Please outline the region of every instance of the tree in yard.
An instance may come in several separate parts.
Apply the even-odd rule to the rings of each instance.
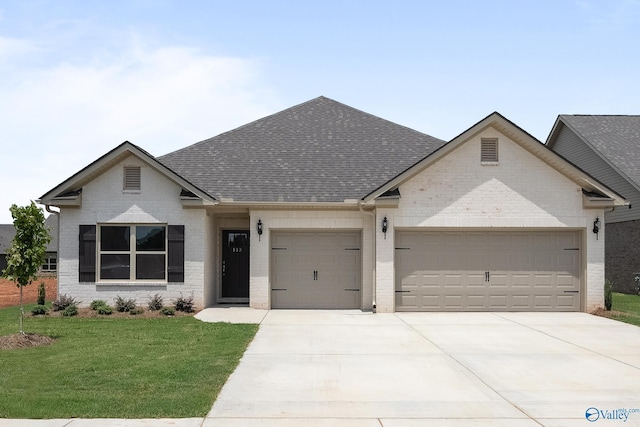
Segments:
[[[28,285],[37,278],[37,274],[43,262],[47,245],[51,239],[49,232],[45,225],[45,219],[43,211],[32,201],[30,205],[20,207],[14,204],[10,209],[16,234],[7,252],[7,267],[2,272],[2,276],[13,281],[20,290],[20,333],[24,335],[23,326],[24,313],[23,304],[23,287]]]

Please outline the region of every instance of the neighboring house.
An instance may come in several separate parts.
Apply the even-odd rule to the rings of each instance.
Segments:
[[[382,311],[588,311],[603,305],[604,241],[592,232],[594,220],[610,208],[625,205],[625,200],[496,112],[490,115],[447,143],[324,97],[320,97],[158,158],[126,141],[42,196],[38,202],[60,208],[59,291],[80,298],[86,306],[94,299],[111,300],[119,295],[143,303],[158,292],[167,300],[191,293],[199,306],[244,302],[255,308],[355,308]]]
[[[45,225],[49,229],[51,237],[51,241],[48,245],[44,260],[40,272],[41,275],[55,275],[57,270],[57,256],[58,234],[58,220],[57,216],[52,214],[47,217],[45,221]],[[15,235],[15,229],[13,224],[0,224],[0,273],[7,267],[6,254]]]
[[[575,164],[624,197],[629,201],[630,206],[607,209],[605,213],[606,232],[605,243],[606,250],[605,267],[606,277],[612,281],[615,289],[627,293],[636,293],[637,284],[634,279],[640,271],[640,116],[612,115],[559,115],[547,140],[547,146]]]

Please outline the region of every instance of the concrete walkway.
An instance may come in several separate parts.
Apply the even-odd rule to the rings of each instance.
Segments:
[[[73,427],[95,426],[124,427],[161,426],[195,427],[278,426],[360,426],[409,427],[427,425],[450,426],[575,426],[594,425],[585,418],[609,425],[640,426],[640,328],[582,313],[414,313],[374,314],[357,311],[263,311],[237,307],[207,309],[196,316],[202,320],[261,323],[260,330],[206,418],[162,420],[0,420],[0,426]],[[627,414],[627,421],[603,419],[606,415],[622,417]]]

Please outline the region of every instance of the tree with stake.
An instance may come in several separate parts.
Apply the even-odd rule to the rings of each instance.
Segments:
[[[30,205],[20,207],[14,204],[10,208],[16,233],[7,252],[7,267],[2,272],[2,276],[13,281],[20,290],[20,334],[24,334],[23,327],[24,314],[23,301],[23,287],[29,285],[37,278],[37,274],[43,262],[47,245],[51,239],[49,232],[45,225],[45,219],[43,211],[32,201]]]

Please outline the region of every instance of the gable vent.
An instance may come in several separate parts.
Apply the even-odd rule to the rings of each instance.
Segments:
[[[123,190],[134,191],[139,191],[141,188],[141,167],[124,167],[124,173]]]
[[[498,139],[481,139],[481,162],[498,162]]]

